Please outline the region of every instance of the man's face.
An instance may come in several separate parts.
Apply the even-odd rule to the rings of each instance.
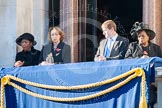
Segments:
[[[103,35],[106,37],[104,38],[108,38],[112,36],[112,29],[108,29],[107,27],[102,27]]]

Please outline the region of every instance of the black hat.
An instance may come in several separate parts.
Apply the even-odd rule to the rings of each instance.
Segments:
[[[28,33],[25,33],[21,35],[16,39],[16,43],[21,46],[21,41],[24,39],[26,39],[32,42],[33,44],[33,46],[37,44],[38,43],[34,40],[34,36],[32,34]]]
[[[156,34],[153,30],[149,29],[149,28],[148,24],[144,24],[143,22],[139,23],[140,22],[135,22],[132,28],[131,29],[130,33],[132,37],[132,38],[137,39],[138,34],[143,30],[146,32],[149,37],[149,40],[155,39],[154,38]]]

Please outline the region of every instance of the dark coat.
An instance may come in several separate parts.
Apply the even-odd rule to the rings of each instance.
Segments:
[[[118,36],[114,44],[110,53],[110,57],[108,58],[107,59],[107,60],[116,59],[124,59],[125,54],[129,44],[129,40],[126,38],[119,36]],[[106,45],[107,39],[103,39],[100,43],[96,54],[94,60],[97,61],[98,60],[98,56],[104,56],[104,50]]]
[[[25,63],[24,64],[23,66],[31,66],[38,65],[39,58],[40,54],[40,51],[35,49],[32,47],[31,51],[25,52],[26,51],[22,51],[16,54],[16,58],[15,61],[19,61],[19,60]]]
[[[71,61],[71,53],[70,55],[71,51],[70,46],[64,43],[65,42],[60,42],[55,50],[54,51],[53,45],[54,44],[50,43],[44,46],[43,47],[41,51],[40,57],[39,59],[39,63],[42,63],[40,62],[45,61],[49,63],[54,63],[58,64],[63,63],[70,63]]]
[[[141,46],[141,45],[138,44],[138,42],[134,42],[130,43],[130,44],[127,51],[125,55],[125,58],[139,58],[143,56],[143,50]],[[153,57],[157,56],[158,57],[162,57],[160,46],[159,46],[155,44],[150,42],[149,45],[149,50],[148,55],[149,57]]]

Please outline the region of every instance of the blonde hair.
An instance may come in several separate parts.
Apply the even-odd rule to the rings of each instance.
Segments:
[[[114,31],[117,31],[117,28],[115,22],[112,20],[108,20],[104,22],[101,26],[101,28],[106,27],[109,29],[114,28]]]
[[[51,42],[52,42],[51,35],[51,31],[55,29],[57,32],[58,30],[58,32],[61,37],[60,36],[60,41],[63,41],[64,37],[64,33],[61,28],[57,27],[51,27],[49,28],[48,37],[48,41]]]

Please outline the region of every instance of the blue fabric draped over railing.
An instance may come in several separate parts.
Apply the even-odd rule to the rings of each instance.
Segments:
[[[50,85],[63,86],[71,86],[87,84],[98,82],[115,77],[122,74],[135,68],[140,67],[145,71],[146,75],[147,85],[146,89],[147,91],[146,95],[148,103],[149,99],[149,84],[155,80],[155,67],[162,65],[162,58],[148,58],[146,59],[133,59],[117,60],[113,60],[102,62],[92,62],[74,63],[54,65],[44,66],[34,66],[15,68],[16,67],[6,68],[2,68],[0,72],[0,78],[6,75],[11,75],[26,80],[42,84]],[[84,101],[76,102],[56,102],[42,99],[31,96],[20,91],[12,87],[7,85],[5,88],[5,104],[6,108],[138,108],[140,99],[141,91],[141,77],[137,77],[127,84],[116,90],[103,96],[88,100]],[[122,78],[120,81],[110,84],[99,87],[88,89],[83,90],[61,91],[53,90],[38,88],[20,83],[16,82],[18,85],[31,91],[35,92],[39,94],[55,97],[59,97],[64,98],[84,96],[96,93],[106,89],[110,87],[123,80]]]

